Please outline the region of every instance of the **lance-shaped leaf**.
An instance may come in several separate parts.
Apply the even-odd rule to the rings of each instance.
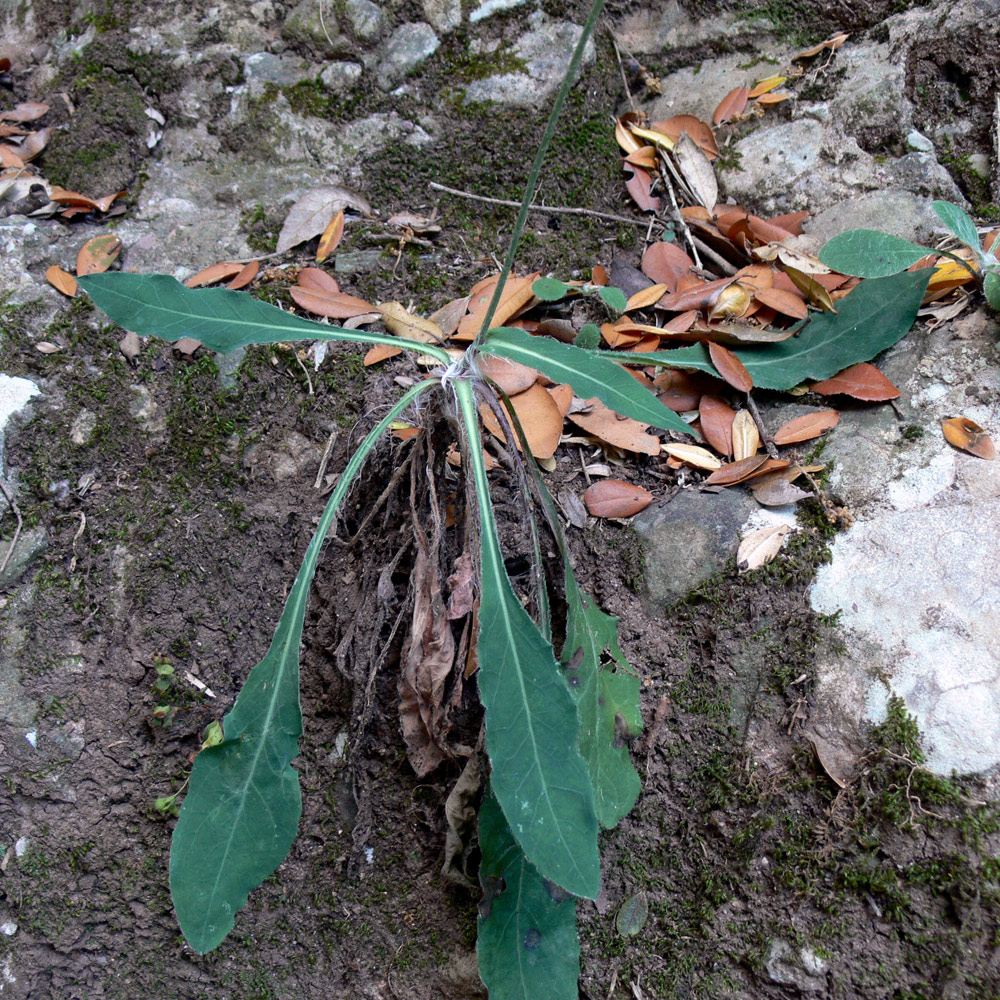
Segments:
[[[513,592],[504,565],[491,504],[474,396],[470,381],[452,382],[468,437],[468,453],[479,506],[481,591],[478,646],[478,685],[485,712],[486,744],[492,767],[492,786],[517,842],[542,875],[576,895],[595,899],[599,886],[598,826],[587,765],[577,749],[578,723],[576,705],[556,664],[553,650]]]
[[[206,290],[189,289],[170,276],[112,272],[78,278],[79,285],[115,323],[140,335],[151,335],[169,341],[192,337],[211,350],[227,352],[250,344],[305,340],[343,340],[367,343],[381,343],[410,349],[434,356],[446,364],[450,362],[448,355],[436,347],[382,334],[349,330],[308,320],[255,299],[247,293],[218,288]]]
[[[615,362],[634,359],[628,355],[610,355],[606,352],[589,351],[544,337],[535,337],[519,329],[502,327],[491,330],[480,352],[508,358],[538,370],[558,384],[570,383],[576,395],[586,399],[595,397],[616,412],[657,427],[693,434],[691,428]],[[635,362],[650,355],[642,354],[634,357]]]
[[[477,951],[480,975],[492,1000],[577,1000],[580,952],[576,929],[576,902],[570,896],[544,880],[527,859],[515,840],[492,793],[484,799],[479,816],[479,841],[483,856],[479,874],[485,895],[480,911]]]
[[[838,303],[838,312],[816,315],[798,335],[783,342],[733,351],[751,376],[756,387],[786,391],[806,379],[825,379],[854,364],[869,360],[901,339],[911,328],[933,269],[929,268],[862,282]],[[716,371],[703,344],[685,348],[634,355],[635,363],[660,364],[681,368],[693,368],[712,373]],[[633,361],[633,356],[621,355],[622,361]]]
[[[818,255],[823,264],[843,274],[855,275],[866,278],[885,277],[903,271],[932,251],[899,237],[867,229],[858,229],[839,234],[825,244]]]
[[[328,503],[287,600],[268,653],[251,671],[231,711],[223,719],[224,741],[197,754],[192,770],[189,789],[173,834],[170,861],[170,889],[181,930],[192,948],[202,954],[215,948],[232,929],[236,912],[246,904],[249,892],[271,874],[287,855],[296,834],[302,806],[297,773],[289,764],[297,754],[302,725],[299,698],[299,649],[308,594],[321,548],[340,505],[363,462],[381,434],[418,395],[435,385],[426,381],[411,388],[368,435],[351,458]]]
[[[590,770],[598,819],[602,827],[611,828],[632,809],[641,789],[640,779],[633,765],[625,738],[637,735],[643,727],[639,707],[640,680],[631,670],[618,643],[617,619],[606,614],[581,592],[567,558],[564,562],[567,622],[562,664],[571,690],[575,696],[580,717],[579,746]],[[614,664],[602,663],[606,651]]]

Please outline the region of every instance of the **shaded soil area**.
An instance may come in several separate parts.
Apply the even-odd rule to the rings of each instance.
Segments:
[[[480,733],[474,679],[453,682],[452,759],[419,781],[408,764],[399,726],[397,678],[410,612],[413,543],[410,467],[423,444],[390,440],[380,446],[327,547],[313,590],[303,647],[302,823],[289,859],[251,898],[227,941],[209,957],[194,956],[179,936],[166,885],[172,806],[161,800],[180,792],[205,728],[224,713],[268,643],[331,483],[317,474],[329,444],[327,472],[336,475],[363,431],[419,370],[400,359],[366,373],[356,349],[337,349],[317,373],[288,347],[251,348],[235,373],[220,359],[149,343],[131,363],[117,349],[122,333],[78,300],[43,335],[63,349],[51,359],[35,352],[37,309],[4,306],[0,369],[39,380],[45,395],[5,444],[28,528],[45,528],[48,546],[0,605],[5,714],[0,730],[0,921],[18,925],[0,940],[3,996],[86,998],[480,997],[474,953],[478,891],[443,878],[444,803]],[[807,738],[816,658],[838,640],[835,626],[810,612],[806,592],[831,533],[819,509],[807,509],[786,559],[749,575],[728,569],[673,608],[650,607],[641,594],[644,552],[626,525],[599,522],[569,534],[580,583],[621,623],[622,646],[642,681],[643,733],[630,744],[645,787],[634,813],[603,839],[604,888],[597,904],[579,904],[585,997],[866,998],[992,998],[1000,992],[1000,816],[985,782],[937,779],[920,768],[919,733],[898,705],[868,739],[842,788]],[[463,155],[447,162],[395,145],[371,165],[367,186],[383,211],[413,208],[410,193],[431,179],[515,199],[542,122],[525,112],[486,127],[487,115],[454,114]],[[372,300],[401,299],[425,310],[467,290],[500,251],[511,211],[449,206],[436,244],[388,246],[372,271],[344,288]],[[540,198],[617,212],[625,208],[607,112],[621,97],[616,64],[605,46],[555,145]],[[540,217],[524,246],[522,268],[581,270],[616,253],[637,258],[639,229],[560,219]],[[437,502],[449,520],[440,562],[446,575],[466,546],[462,476],[440,460],[451,440],[448,422],[427,421],[435,452]],[[498,509],[515,585],[527,589],[528,548],[517,482],[502,468],[495,476]],[[553,494],[582,492],[581,451],[564,448],[548,480]],[[636,460],[628,477],[663,496],[677,488],[676,474],[658,461]],[[274,268],[256,281],[253,294],[286,305],[293,271]],[[114,188],[141,164],[141,129],[134,123],[128,154],[102,183]],[[617,929],[620,907],[641,894],[649,915],[632,937]],[[276,228],[264,205],[245,222],[266,248]],[[332,121],[354,109],[325,98],[313,108]],[[144,93],[140,67],[110,68]],[[341,247],[345,253],[373,246],[359,230]],[[551,13],[576,16],[583,5],[548,4]],[[426,519],[429,502],[421,485],[412,506]],[[870,24],[882,17],[884,5],[868,5]],[[107,136],[127,126],[105,117]]]

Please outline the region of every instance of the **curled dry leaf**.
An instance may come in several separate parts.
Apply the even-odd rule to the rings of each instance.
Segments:
[[[736,318],[746,315],[752,303],[752,295],[749,289],[736,280],[721,289],[713,298],[708,316],[709,320]]]
[[[441,344],[445,337],[439,327],[431,321],[408,312],[402,304],[397,302],[383,302],[375,307],[382,315],[387,331],[395,336],[430,344]]]
[[[641,147],[626,157],[625,162],[649,171],[656,172],[658,165],[658,160],[655,146],[649,145]]]
[[[661,446],[662,452],[670,456],[697,468],[713,471],[719,469],[722,464],[719,459],[705,448],[695,445],[669,442]]]
[[[792,61],[796,61],[814,56],[825,50],[834,51],[841,46],[844,42],[849,37],[849,33],[841,32],[833,35],[821,42],[815,45],[801,51],[792,57]]]
[[[652,130],[665,135],[675,144],[679,141],[682,133],[686,133],[711,160],[719,157],[719,150],[712,127],[707,123],[691,115],[684,114],[675,116],[667,120],[652,123]]]
[[[726,95],[717,107],[713,115],[713,124],[718,125],[730,120],[744,112],[747,106],[750,93],[748,87],[736,87]]]
[[[57,265],[52,265],[45,271],[45,276],[49,283],[53,285],[57,290],[70,297],[75,296],[78,288],[76,280],[73,276]]]
[[[532,287],[535,280],[540,276],[540,272],[520,277],[509,276],[506,281],[496,310],[492,320],[492,327],[500,327],[521,312],[534,298]],[[469,298],[469,313],[462,318],[453,336],[454,339],[471,341],[478,334],[496,287],[498,276],[495,275],[478,283],[473,288]]]
[[[438,325],[445,337],[451,337],[457,330],[461,321],[467,310],[470,298],[466,296],[449,302],[431,314],[429,319]]]
[[[623,417],[605,406],[597,397],[584,401],[588,410],[569,414],[569,419],[587,432],[607,443],[627,451],[653,456],[660,453],[660,440],[655,436],[646,432],[648,425],[628,417]]]
[[[277,253],[283,253],[292,247],[322,234],[336,214],[340,211],[349,208],[366,215],[371,215],[371,207],[367,200],[359,194],[339,185],[327,185],[313,189],[305,194],[291,209],[280,232],[276,248]]]
[[[344,211],[340,210],[334,216],[321,235],[317,249],[316,259],[318,263],[325,260],[340,242],[343,236],[345,220]]]
[[[654,497],[650,492],[638,486],[614,479],[605,479],[593,484],[586,489],[583,495],[583,500],[589,513],[593,516],[606,518],[627,517],[634,515],[649,505]]]
[[[710,485],[734,485],[764,474],[788,467],[790,463],[785,460],[771,459],[765,454],[758,454],[745,459],[724,465],[706,479],[706,483]]]
[[[625,170],[627,176],[626,189],[638,207],[643,211],[658,211],[660,207],[660,198],[650,195],[651,177],[650,172],[643,168],[626,163]]]
[[[780,525],[760,529],[751,533],[742,540],[737,550],[737,566],[740,574],[759,568],[773,560],[780,550],[786,536],[793,530],[787,525]]]
[[[50,191],[49,196],[52,201],[75,206],[82,206],[105,214],[110,208],[113,202],[127,193],[125,189],[98,199],[92,199],[76,192],[66,190],[57,186],[53,186]]]
[[[786,76],[775,75],[758,81],[750,91],[748,95],[750,99],[756,99],[773,90],[788,80]]]
[[[993,460],[997,454],[991,438],[982,427],[968,418],[960,417],[943,421],[942,430],[947,441],[955,447],[966,451],[978,457],[988,460]]]
[[[77,276],[101,273],[107,270],[120,253],[123,245],[121,240],[117,235],[110,234],[93,238],[85,243],[78,253],[76,264]]]
[[[750,392],[753,387],[753,380],[743,363],[728,349],[718,344],[710,342],[708,346],[711,362],[724,380],[735,389],[744,392]]]
[[[232,278],[242,271],[243,265],[237,262],[220,262],[203,269],[185,280],[184,285],[189,288],[195,288],[213,284],[223,280]]]
[[[732,440],[734,460],[738,462],[756,455],[760,444],[759,432],[751,415],[748,410],[740,410],[734,417],[732,425]]]
[[[345,293],[330,293],[294,286],[289,291],[294,301],[302,308],[317,315],[333,319],[344,319],[375,311],[375,307],[365,301]]]
[[[718,452],[724,456],[731,456],[733,452],[733,440],[732,427],[736,412],[717,396],[702,395],[699,405],[699,417],[702,433],[706,441]]]
[[[848,368],[829,379],[814,383],[810,388],[813,392],[823,395],[842,394],[866,401],[883,401],[899,397],[900,391],[873,364],[862,362]]]
[[[822,433],[836,426],[839,420],[839,412],[834,409],[827,409],[803,415],[787,422],[773,436],[774,443],[782,446],[809,440],[819,437]]]

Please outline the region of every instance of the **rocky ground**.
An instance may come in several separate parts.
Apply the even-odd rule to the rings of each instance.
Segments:
[[[426,313],[467,290],[504,254],[512,210],[442,194],[430,182],[499,199],[516,199],[588,5],[570,0],[415,0],[189,5],[11,0],[0,7],[0,55],[13,63],[0,87],[0,111],[19,101],[45,101],[53,134],[36,166],[48,181],[96,198],[126,189],[118,215],[32,216],[32,193],[0,198],[0,399],[4,477],[25,523],[0,579],[0,995],[14,997],[476,997],[475,892],[442,878],[443,802],[459,773],[446,765],[419,783],[408,768],[395,712],[395,676],[367,669],[407,600],[406,523],[399,496],[375,507],[397,456],[386,446],[348,513],[344,539],[375,509],[365,541],[330,545],[316,582],[303,653],[303,824],[290,858],[256,894],[219,950],[200,959],[179,938],[165,884],[172,817],[153,802],[180,789],[204,726],[223,713],[268,642],[323,500],[314,482],[328,444],[330,470],[342,467],[359,425],[395,391],[396,363],[366,372],[356,350],[338,350],[312,373],[281,345],[234,356],[185,355],[153,341],[123,355],[121,335],[82,299],[65,299],[43,277],[53,263],[70,269],[86,239],[112,230],[123,240],[121,267],[185,277],[218,260],[262,258],[252,293],[289,307],[290,273],[312,259],[309,243],[278,256],[274,241],[291,205],[317,184],[345,184],[368,198],[373,218],[351,220],[331,264],[344,289],[372,301],[401,300]],[[1000,433],[997,320],[976,300],[953,319],[926,318],[878,363],[903,393],[892,405],[847,404],[817,459],[829,465],[828,497],[846,512],[835,529],[816,504],[763,511],[747,493],[699,493],[692,478],[641,458],[622,470],[657,496],[631,526],[590,520],[570,532],[583,583],[622,624],[623,648],[643,678],[644,735],[631,746],[645,786],[636,809],[604,842],[604,891],[581,908],[584,997],[991,998],[1000,995],[1000,811],[995,773],[1000,760],[1000,517],[1000,467],[947,446],[939,422],[959,414]],[[806,230],[824,238],[861,225],[932,243],[942,235],[930,201],[952,200],[984,222],[1000,218],[995,110],[1000,7],[994,0],[949,3],[609,3],[554,143],[537,200],[636,220],[533,213],[519,264],[568,279],[616,256],[637,262],[648,222],[624,194],[613,121],[633,100],[654,120],[685,112],[707,118],[730,89],[788,65],[795,52],[842,29],[851,39],[790,84],[794,98],[730,129],[718,167],[723,194],[766,215],[809,209]],[[783,522],[796,527],[776,562],[740,577],[733,562],[738,538],[753,526]],[[402,210],[436,215],[441,234],[407,242],[383,220]],[[564,446],[550,475],[556,494],[583,492],[578,448]],[[641,893],[649,916],[634,936],[620,933],[615,915]],[[764,420],[785,421],[802,404],[762,393]]]

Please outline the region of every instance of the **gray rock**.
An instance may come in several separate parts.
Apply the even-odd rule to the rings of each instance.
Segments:
[[[470,22],[475,23],[485,19],[495,13],[515,8],[524,5],[528,0],[485,0],[469,14],[469,18]]]
[[[849,198],[817,213],[803,224],[803,231],[815,236],[823,242],[844,231],[860,228],[872,229],[930,245],[942,228],[941,222],[931,207],[932,198],[901,190],[886,189]]]
[[[444,34],[459,26],[462,20],[462,5],[461,0],[423,0],[423,10],[425,18],[437,32]]]
[[[916,129],[912,129],[906,136],[906,145],[912,150],[919,152],[933,152],[934,146],[932,141]]]
[[[355,85],[362,75],[362,67],[359,63],[344,61],[334,61],[327,65],[320,75],[320,80],[326,88],[332,91],[341,91],[348,90]]]
[[[130,413],[139,425],[141,430],[147,434],[154,435],[163,433],[166,428],[166,417],[146,386],[137,384],[130,387],[134,397],[130,405]]]
[[[254,93],[259,93],[265,84],[271,83],[280,87],[291,86],[304,81],[316,78],[320,72],[319,67],[299,57],[278,55],[268,52],[256,52],[246,57],[244,64],[245,73]]]
[[[352,43],[349,37],[341,31],[337,18],[335,5],[324,0],[301,0],[288,16],[281,28],[282,37],[289,41],[305,44],[324,57],[329,58],[351,54]]]
[[[960,413],[991,429],[1000,426],[1000,371],[994,350],[997,326],[979,313],[923,337],[912,335],[880,363],[901,390],[902,422],[886,407],[844,411],[823,455],[833,458],[832,488],[857,516],[856,523],[831,545],[832,561],[820,569],[810,595],[813,608],[827,615],[839,610],[845,653],[826,656],[819,665],[818,713],[847,720],[847,729],[883,718],[890,694],[901,695],[924,734],[929,767],[941,773],[983,771],[1000,763],[1000,654],[993,639],[1000,628],[1000,463],[983,461],[952,448],[942,439],[940,420]]]
[[[573,51],[582,33],[582,28],[572,23],[551,21],[543,18],[534,18],[536,27],[521,36],[513,48],[512,55],[524,63],[524,70],[499,74],[471,82],[466,88],[464,102],[495,102],[517,107],[538,108],[547,102],[559,87],[569,65]],[[590,66],[596,58],[592,40],[588,40],[582,66]]]
[[[381,36],[387,27],[386,17],[381,7],[370,0],[345,0],[345,10],[348,21],[354,33],[361,41],[370,42]]]
[[[827,964],[809,948],[795,949],[785,940],[777,938],[772,941],[765,963],[765,969],[771,981],[779,985],[792,987],[802,993],[815,993],[824,990]]]
[[[664,503],[649,507],[633,519],[632,526],[642,542],[645,556],[644,577],[644,597],[648,604],[659,609],[674,602],[721,570],[735,554],[739,539],[739,530],[757,505],[742,490],[726,490],[718,494],[683,491]]]
[[[47,533],[45,527],[38,527],[24,532],[19,536],[5,568],[0,573],[0,589],[5,589],[17,581],[47,548]],[[0,559],[6,556],[8,542],[0,542]]]
[[[97,420],[96,414],[83,408],[74,420],[70,429],[70,438],[74,445],[81,446],[88,444],[96,426]]]
[[[438,37],[430,25],[423,22],[410,22],[402,25],[395,30],[388,41],[378,69],[378,86],[385,91],[390,90],[402,81],[436,51],[440,43]]]
[[[731,14],[707,15],[699,11],[689,14],[677,0],[667,0],[655,4],[645,5],[623,17],[615,23],[615,36],[621,49],[636,54],[665,52],[722,40],[730,44],[735,33],[740,39],[741,44],[759,44],[774,49],[774,26],[755,21],[754,32],[747,32],[746,21],[740,21]],[[652,118],[665,117],[669,115],[653,114]],[[745,63],[747,58],[744,54],[740,59]],[[777,58],[777,52],[771,54]]]

